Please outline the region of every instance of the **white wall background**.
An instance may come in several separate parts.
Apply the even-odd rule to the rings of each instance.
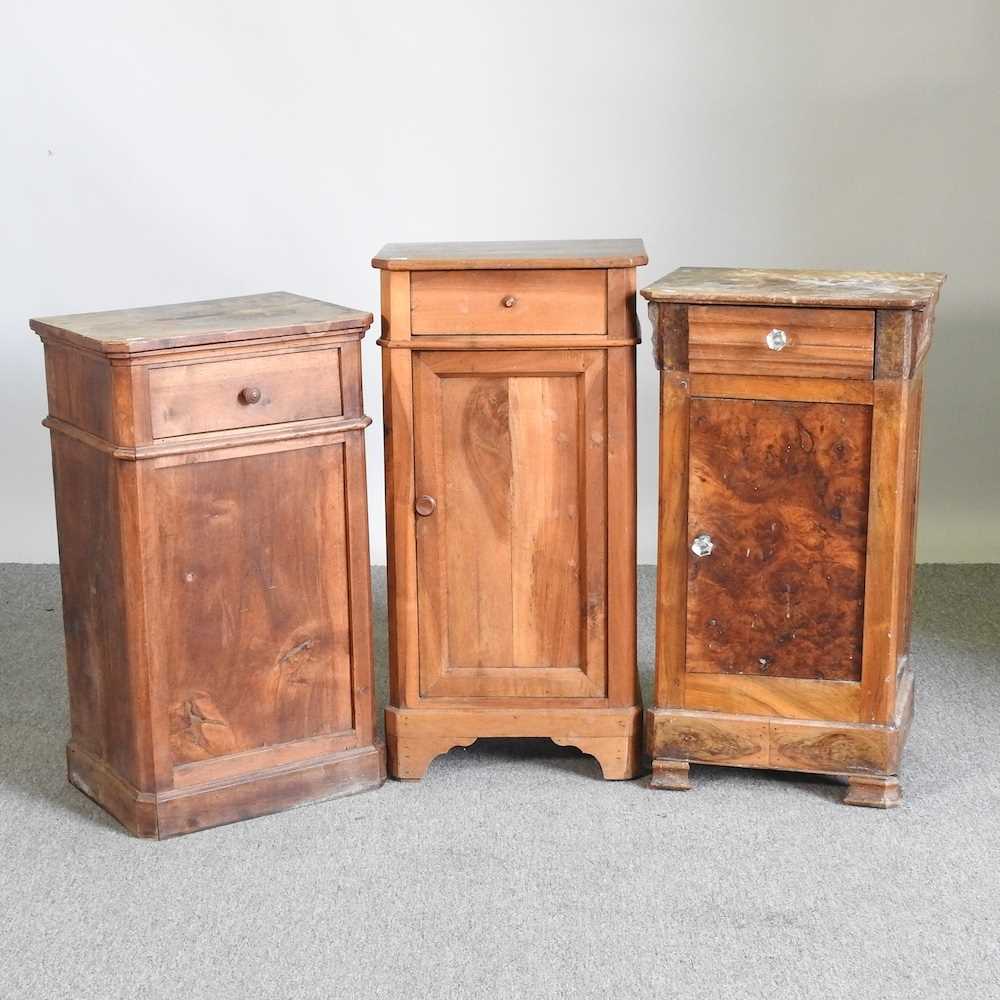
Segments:
[[[0,383],[2,387],[0,561],[56,561],[41,347],[27,329],[27,317],[285,289],[378,311],[378,281],[369,257],[388,240],[498,239],[642,236],[652,262],[638,277],[643,284],[682,264],[805,266],[948,271],[929,372],[919,556],[923,561],[1000,561],[997,371],[1000,298],[1000,4],[993,2],[669,2],[342,2],[253,0],[89,3],[6,0],[0,31]],[[639,349],[640,560],[655,561],[656,379],[647,342]],[[373,560],[384,562],[378,350],[371,335],[365,346]]]

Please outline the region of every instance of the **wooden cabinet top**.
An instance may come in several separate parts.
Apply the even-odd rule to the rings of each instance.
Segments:
[[[595,239],[583,240],[500,242],[394,243],[385,245],[372,260],[373,267],[386,270],[534,269],[628,268],[645,265],[648,259],[642,241],[638,239]]]
[[[46,339],[59,340],[108,354],[130,354],[179,347],[251,340],[279,336],[290,336],[344,330],[365,330],[372,324],[372,314],[285,292],[260,294],[149,307],[30,319],[30,328]]]
[[[878,309],[924,309],[935,303],[946,275],[938,273],[899,273],[868,271],[840,271],[732,268],[686,267],[675,270],[640,291],[647,300],[668,302],[743,305],[783,305]]]

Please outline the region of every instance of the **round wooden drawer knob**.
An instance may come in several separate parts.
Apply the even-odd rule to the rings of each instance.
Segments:
[[[246,405],[250,405],[258,403],[261,398],[261,390],[257,387],[249,386],[243,388],[239,394],[239,398],[240,402]]]
[[[516,297],[508,295],[502,301],[503,306],[506,308],[511,308],[515,306],[517,302]]]
[[[415,508],[418,515],[426,517],[430,515],[436,510],[436,500],[430,496],[425,495],[418,498],[415,503]]]

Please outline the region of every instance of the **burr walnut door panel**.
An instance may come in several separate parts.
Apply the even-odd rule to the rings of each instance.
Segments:
[[[414,389],[420,681],[422,697],[604,697],[606,693],[606,423],[604,351],[415,352]]]
[[[858,682],[861,676],[866,543],[872,410],[865,405],[708,398],[692,398],[690,414],[688,524],[687,670],[689,674],[740,674],[764,677]]]
[[[195,456],[195,461],[160,460],[148,474],[149,512],[146,540],[150,558],[146,599],[153,625],[151,652],[169,726],[170,758],[175,769],[265,748],[289,745],[284,754],[292,754],[297,740],[316,752],[353,746],[351,590],[348,571],[350,463],[358,461],[358,441],[230,457],[226,451]]]

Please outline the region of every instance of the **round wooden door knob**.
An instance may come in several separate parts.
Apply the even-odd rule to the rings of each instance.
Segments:
[[[431,515],[436,510],[436,500],[430,496],[424,495],[417,499],[415,505],[416,512],[421,516],[425,517]]]
[[[249,386],[243,388],[239,394],[239,400],[246,405],[250,405],[258,403],[262,397],[261,390],[257,387]]]
[[[502,305],[506,308],[511,308],[516,305],[517,301],[516,297],[509,295],[502,300]]]

